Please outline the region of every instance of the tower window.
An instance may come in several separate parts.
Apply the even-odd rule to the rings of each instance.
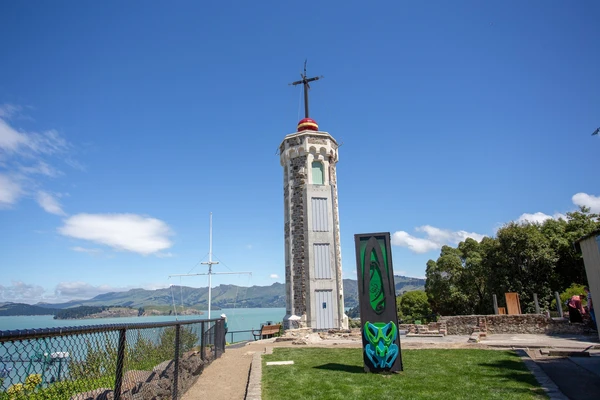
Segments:
[[[313,161],[312,164],[312,183],[316,185],[323,185],[324,183],[324,175],[323,164],[319,161]]]

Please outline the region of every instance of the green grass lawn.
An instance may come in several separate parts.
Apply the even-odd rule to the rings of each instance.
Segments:
[[[296,348],[275,348],[273,355],[263,355],[262,395],[264,400],[285,399],[367,399],[372,400],[395,399],[475,399],[479,400],[496,399],[547,399],[545,393],[517,355],[511,351],[458,349],[454,350],[442,349],[402,350],[404,371],[397,374],[366,374],[363,369],[362,349]],[[295,365],[266,366],[266,361],[280,361],[293,360]]]

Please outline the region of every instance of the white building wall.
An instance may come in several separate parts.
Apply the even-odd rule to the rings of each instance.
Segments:
[[[596,317],[597,329],[599,325],[597,320],[600,316],[600,233],[598,233],[581,241],[580,244],[583,256],[586,273],[588,280],[588,285],[591,293]],[[599,338],[600,336],[600,329],[599,331]]]

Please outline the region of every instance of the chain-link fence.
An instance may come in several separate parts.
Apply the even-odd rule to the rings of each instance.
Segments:
[[[44,399],[89,400],[113,398],[118,399],[178,399],[195,381],[207,364],[221,356],[225,347],[224,319],[214,319],[156,323],[102,325],[17,331],[0,331],[0,400]]]

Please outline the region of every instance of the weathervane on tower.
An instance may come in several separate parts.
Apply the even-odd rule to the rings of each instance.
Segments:
[[[305,72],[301,73],[302,80],[297,81],[289,84],[295,86],[303,83],[304,91],[304,96],[305,114],[305,118],[309,118],[308,94],[308,90],[310,89],[309,81],[310,82],[316,81],[324,77],[323,76],[317,77],[307,78],[306,68],[307,60],[305,60],[304,65],[304,71]]]

